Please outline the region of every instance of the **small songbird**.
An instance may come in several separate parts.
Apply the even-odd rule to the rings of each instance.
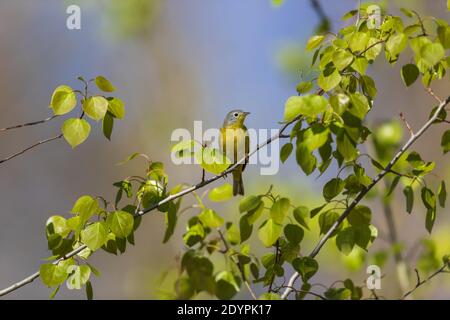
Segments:
[[[223,152],[232,163],[236,163],[249,154],[249,147],[250,147],[248,131],[244,124],[244,122],[249,112],[245,112],[240,110],[232,110],[227,115],[220,130],[220,144]],[[244,189],[242,177],[242,173],[246,166],[248,159],[246,159],[244,163],[237,166],[233,171],[233,195],[235,196],[239,194],[244,196]]]

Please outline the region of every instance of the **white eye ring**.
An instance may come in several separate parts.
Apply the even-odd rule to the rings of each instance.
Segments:
[[[239,114],[236,112],[232,115],[235,117],[238,117]]]

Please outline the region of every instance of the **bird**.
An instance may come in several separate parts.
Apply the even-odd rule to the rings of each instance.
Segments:
[[[223,154],[234,164],[249,154],[249,150],[250,144],[248,132],[244,122],[246,118],[250,113],[239,110],[231,110],[226,116],[220,131],[220,137],[219,141]],[[244,195],[244,187],[242,178],[242,174],[248,162],[247,158],[244,163],[240,164],[232,171],[233,179],[233,196],[240,195]]]

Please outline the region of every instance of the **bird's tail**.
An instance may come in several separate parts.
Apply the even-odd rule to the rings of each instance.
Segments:
[[[235,196],[239,194],[240,195],[244,195],[244,188],[242,176],[242,172],[240,171],[233,171],[233,195]]]

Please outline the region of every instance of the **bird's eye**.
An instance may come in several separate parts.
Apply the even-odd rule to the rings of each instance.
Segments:
[[[238,117],[238,113],[236,111],[233,115],[234,117]]]

